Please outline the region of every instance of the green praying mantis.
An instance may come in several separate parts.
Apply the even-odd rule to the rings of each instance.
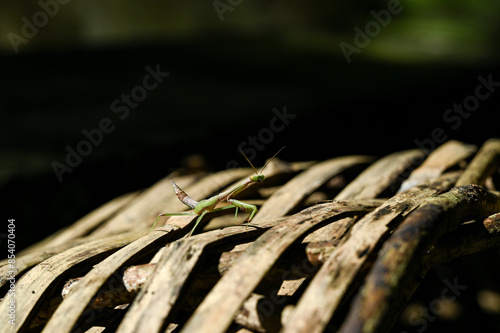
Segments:
[[[286,147],[282,147],[272,158],[268,160],[258,173],[256,169],[241,149],[240,151],[255,172],[256,175],[250,177],[241,183],[219,194],[203,200],[197,201],[193,199],[186,193],[172,180],[171,181],[173,189],[179,200],[194,210],[192,212],[170,213],[163,213],[159,214],[150,230],[154,228],[160,218],[164,216],[198,215],[195,225],[187,236],[190,237],[206,213],[219,211],[235,207],[235,224],[239,208],[240,209],[245,212],[251,211],[249,218],[244,222],[250,222],[259,209],[254,205],[245,203],[232,198],[246,189],[251,185],[257,183],[262,183],[266,177],[262,173],[265,168],[273,158]],[[223,200],[231,204],[223,207],[216,208]]]

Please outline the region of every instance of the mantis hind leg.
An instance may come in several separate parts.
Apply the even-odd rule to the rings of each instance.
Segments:
[[[193,212],[185,212],[183,213],[163,213],[159,214],[157,218],[154,223],[149,232],[151,232],[156,225],[159,219],[164,216],[172,216],[189,215],[195,215],[195,213]]]
[[[226,200],[236,207],[235,219],[236,221],[236,217],[238,209],[238,208],[245,212],[250,211],[251,211],[251,213],[249,217],[246,221],[246,222],[250,222],[251,221],[258,210],[256,206],[254,205],[249,204],[233,199]]]
[[[195,224],[193,228],[191,230],[188,235],[188,237],[190,237],[198,225],[200,221],[201,221],[203,217],[208,211],[206,210],[202,212],[197,219]]]

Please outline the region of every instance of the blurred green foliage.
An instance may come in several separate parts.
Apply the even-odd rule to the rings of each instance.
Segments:
[[[131,0],[73,0],[61,5],[55,0],[25,1],[8,0],[0,2],[0,26],[1,30],[0,53],[13,53],[12,43],[8,37],[9,32],[22,37],[23,17],[32,23],[37,13],[47,8],[52,11],[46,24],[42,24],[35,36],[19,46],[20,52],[74,48],[129,46],[148,44],[165,44],[173,41],[190,43],[205,39],[235,38],[242,43],[258,38],[270,39],[290,47],[313,52],[341,55],[340,42],[352,43],[355,36],[354,27],[362,29],[373,19],[372,11],[378,12],[387,8],[389,1],[340,1],[318,2],[244,0],[188,1],[179,2],[152,0],[145,1]],[[441,0],[400,1],[403,8],[401,13],[392,17],[389,24],[381,30],[362,53],[362,57],[401,62],[498,62],[496,55],[498,47],[500,2],[493,0],[474,1],[466,0],[447,1]]]

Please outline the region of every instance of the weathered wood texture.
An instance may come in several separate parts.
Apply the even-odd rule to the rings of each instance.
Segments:
[[[161,227],[147,233],[154,220],[160,212],[179,212],[187,208],[175,196],[168,181],[173,177],[194,199],[201,199],[220,192],[252,174],[252,169],[234,169],[212,174],[170,175],[148,189],[115,199],[65,229],[19,253],[16,262],[18,271],[15,297],[7,293],[9,282],[9,262],[0,261],[0,282],[3,308],[16,297],[16,325],[0,325],[0,332],[22,332],[30,330],[48,332],[96,331],[147,332],[318,332],[339,330],[343,332],[385,332],[392,326],[431,265],[500,247],[498,174],[500,161],[500,139],[490,139],[480,148],[455,141],[447,142],[428,155],[419,149],[397,152],[376,160],[367,156],[345,156],[321,162],[288,163],[274,159],[266,170],[266,181],[263,186],[253,186],[237,197],[259,205],[259,211],[250,224],[234,226],[234,214],[229,210],[206,215],[193,237],[185,238],[197,216],[173,216],[160,220]]]

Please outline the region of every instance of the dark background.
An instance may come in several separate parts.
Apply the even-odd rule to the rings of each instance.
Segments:
[[[440,127],[447,138],[480,145],[488,138],[499,136],[498,113],[500,91],[495,92],[455,129],[443,119],[444,112],[474,93],[480,76],[500,81],[498,53],[500,26],[497,16],[500,6],[497,1],[435,1],[431,3],[402,1],[402,12],[395,15],[347,62],[340,47],[341,42],[355,46],[356,27],[364,31],[367,23],[376,21],[370,12],[387,10],[388,1],[362,1],[317,3],[274,1],[243,1],[233,6],[220,17],[212,1],[73,1],[64,5],[49,1],[57,10],[28,42],[19,44],[17,52],[9,39],[9,34],[23,35],[24,18],[32,22],[37,13],[43,10],[37,2],[4,1],[0,6],[1,35],[0,54],[0,190],[3,218],[16,218],[17,251],[47,236],[121,194],[148,187],[176,168],[190,166],[185,157],[202,156],[209,171],[223,170],[232,159],[244,164],[237,147],[270,126],[274,108],[296,116],[261,149],[252,160],[258,166],[283,146],[288,146],[279,156],[287,161],[320,160],[348,154],[384,155],[398,150],[418,148],[418,141],[431,140],[433,130]],[[64,173],[60,182],[53,168],[54,161],[66,165],[67,146],[75,149],[85,137],[81,131],[96,129],[103,118],[109,118],[115,126],[70,173]],[[148,66],[171,74],[122,120],[112,110],[112,102],[142,83]]]

